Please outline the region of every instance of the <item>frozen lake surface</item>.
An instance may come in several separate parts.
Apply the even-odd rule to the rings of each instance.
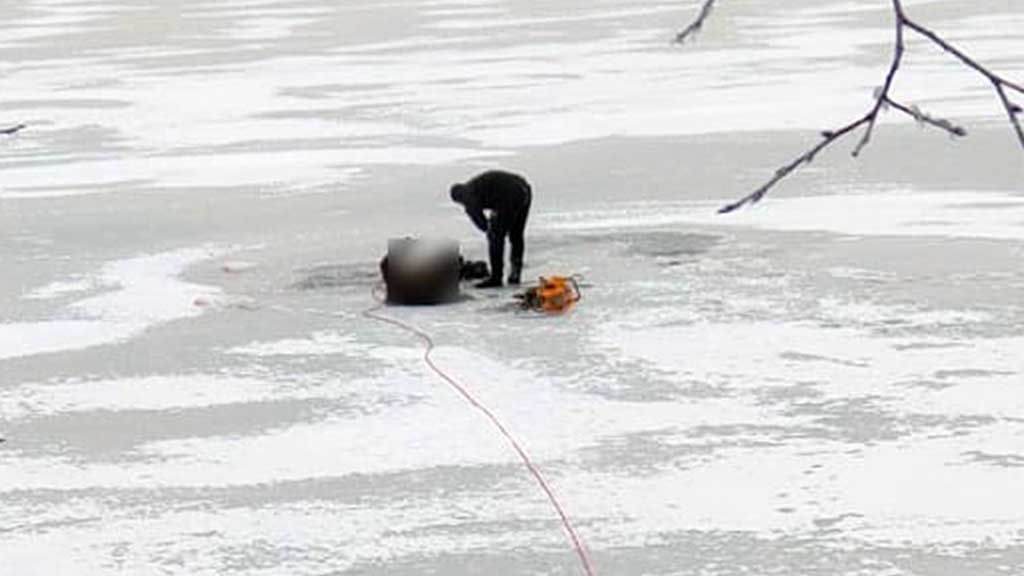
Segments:
[[[25,122],[29,128],[0,142],[0,574],[374,575],[581,574],[580,567],[551,505],[500,434],[421,363],[421,342],[364,316],[387,238],[410,233],[455,236],[469,257],[482,258],[485,246],[447,196],[448,185],[494,165],[524,172],[536,191],[528,234],[527,275],[581,273],[585,299],[570,315],[548,320],[514,312],[510,290],[478,294],[455,306],[387,311],[432,333],[437,359],[501,418],[537,461],[572,518],[600,575],[1014,575],[1024,568],[1024,160],[990,85],[928,44],[913,39],[895,90],[900,99],[964,124],[971,134],[957,142],[889,113],[863,157],[852,160],[841,142],[751,210],[720,217],[715,208],[748,192],[830,129],[864,113],[888,63],[892,29],[884,0],[723,1],[700,38],[680,48],[669,41],[696,10],[696,2],[659,0],[419,0],[326,2],[322,0],[0,0],[0,127]],[[1024,78],[1024,8],[1018,0],[919,0],[906,3],[913,15],[1007,77]]]

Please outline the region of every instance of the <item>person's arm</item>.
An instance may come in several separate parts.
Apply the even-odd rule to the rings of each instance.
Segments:
[[[488,230],[488,222],[482,208],[478,205],[474,203],[467,203],[465,207],[466,213],[478,229],[486,233]]]

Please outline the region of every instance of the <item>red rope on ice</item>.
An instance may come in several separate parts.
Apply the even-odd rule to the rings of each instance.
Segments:
[[[494,413],[481,403],[469,392],[468,388],[446,372],[435,363],[431,357],[436,344],[429,334],[417,327],[398,319],[377,313],[386,305],[377,292],[379,287],[375,287],[372,292],[377,304],[363,312],[364,316],[396,327],[415,335],[425,343],[423,361],[433,372],[447,383],[474,407],[484,414],[493,425],[511,445],[525,466],[536,480],[560,518],[563,526],[579,559],[582,568],[587,576],[595,575],[583,542],[574,528],[569,517],[540,471],[520,444],[501,422]]]

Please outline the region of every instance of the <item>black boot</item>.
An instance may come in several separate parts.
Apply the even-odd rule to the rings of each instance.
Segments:
[[[522,264],[513,264],[510,273],[508,277],[508,283],[511,285],[519,285],[521,281]]]
[[[475,285],[476,288],[499,288],[503,286],[502,280],[500,275],[498,276],[493,276]]]

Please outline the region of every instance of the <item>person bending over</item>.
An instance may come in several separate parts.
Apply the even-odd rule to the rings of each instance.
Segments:
[[[479,288],[501,287],[502,283],[505,237],[509,237],[511,246],[509,284],[520,284],[525,247],[524,234],[532,198],[532,191],[528,182],[520,175],[498,170],[492,170],[480,174],[466,182],[452,185],[450,191],[451,199],[464,207],[467,214],[476,227],[487,234],[490,266],[490,277],[475,286]],[[489,219],[485,214],[485,210],[490,212]]]

